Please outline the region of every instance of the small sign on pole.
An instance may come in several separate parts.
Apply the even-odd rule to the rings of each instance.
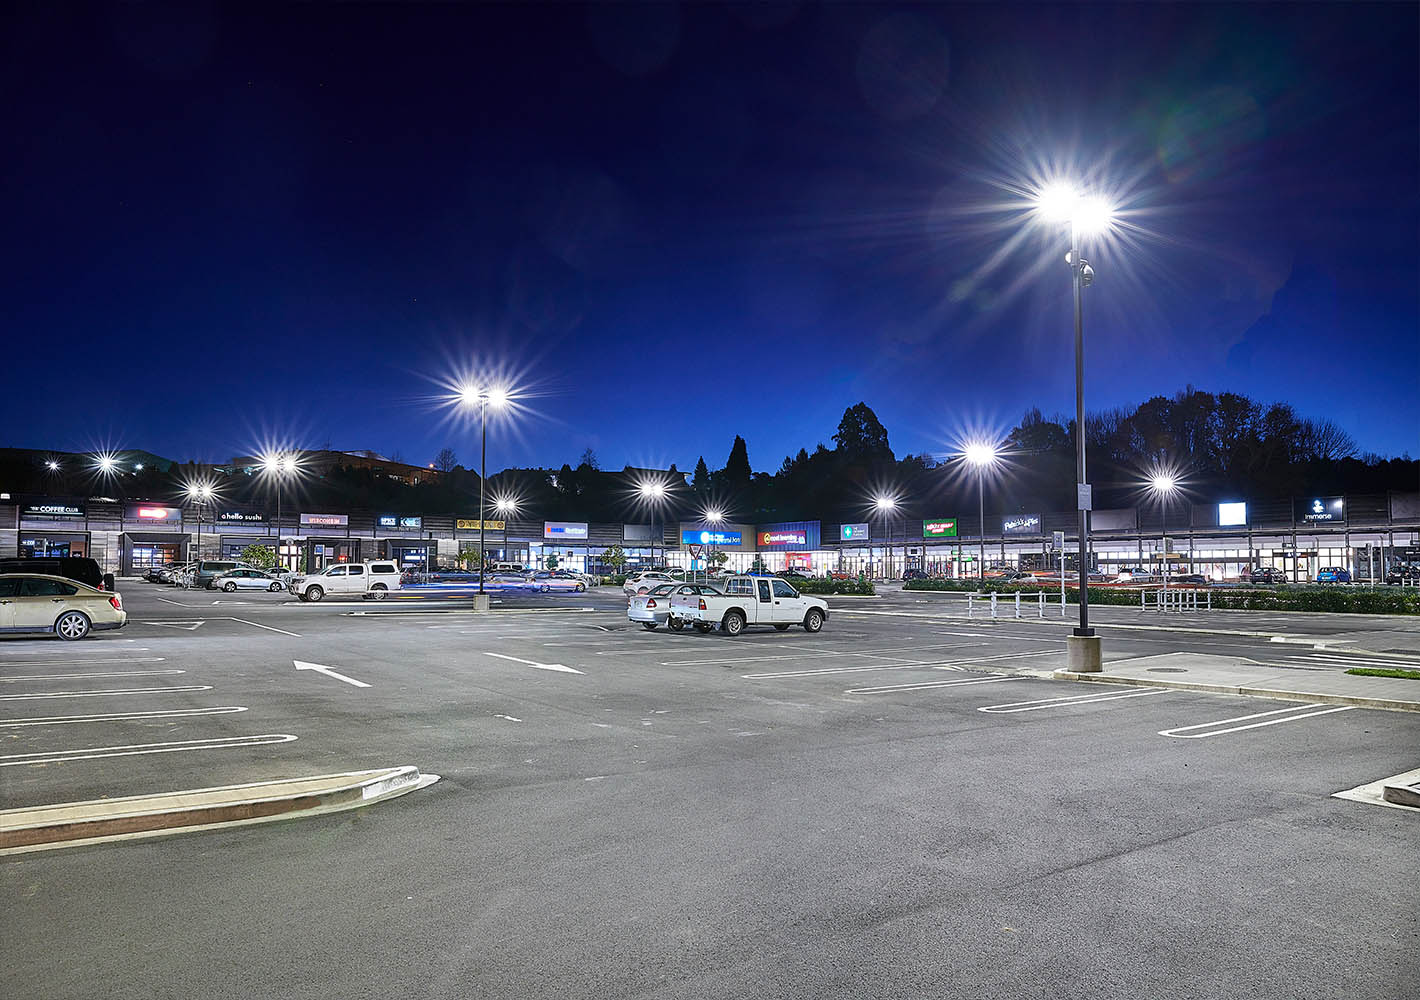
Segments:
[[[1052,534],[1052,545],[1055,550],[1063,550],[1065,543],[1065,533],[1062,531],[1054,531]]]
[[[1077,509],[1081,511],[1092,511],[1092,486],[1089,484],[1077,484]]]
[[[704,546],[699,544],[691,544],[687,547],[692,558],[698,559],[704,551]]]

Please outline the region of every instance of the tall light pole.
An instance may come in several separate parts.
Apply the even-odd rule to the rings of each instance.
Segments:
[[[1108,229],[1113,212],[1101,198],[1087,196],[1070,184],[1054,184],[1042,191],[1037,200],[1037,208],[1048,219],[1057,223],[1068,222],[1070,227],[1070,245],[1067,261],[1071,268],[1073,286],[1076,410],[1077,507],[1079,515],[1079,574],[1080,582],[1079,625],[1072,631],[1076,639],[1095,639],[1095,634],[1088,624],[1089,509],[1093,501],[1087,498],[1086,449],[1083,391],[1084,379],[1083,346],[1083,290],[1093,283],[1094,271],[1081,254],[1081,235]],[[1081,647],[1079,664],[1072,656],[1071,665],[1092,671],[1100,670],[1098,641],[1090,642],[1088,653]]]
[[[712,507],[703,512],[702,517],[703,522],[709,524],[715,534],[719,533],[724,521],[724,513],[720,508]],[[707,583],[712,566],[711,555],[714,549],[713,534],[711,540],[707,542],[705,564],[706,579]]]
[[[186,491],[187,496],[197,509],[196,560],[200,567],[202,559],[201,543],[202,523],[202,512],[203,506],[212,500],[214,493],[212,486],[207,483],[194,483],[187,486]]]
[[[1147,488],[1155,497],[1159,505],[1161,521],[1161,572],[1163,579],[1163,589],[1168,590],[1168,551],[1166,521],[1166,503],[1177,492],[1179,484],[1175,476],[1165,471],[1159,471],[1150,476]]]
[[[663,524],[657,522],[653,519],[661,515],[661,509],[666,500],[667,494],[667,487],[664,482],[656,480],[647,480],[637,485],[637,492],[642,501],[651,508],[653,520],[652,527],[653,531],[651,551],[652,564],[655,565],[655,528],[659,526],[663,536]]]
[[[874,510],[878,513],[880,522],[888,534],[884,549],[885,555],[885,562],[889,563],[890,570],[890,528],[888,520],[888,516],[897,510],[898,502],[895,497],[881,493],[873,499]]]
[[[984,513],[984,477],[989,468],[994,466],[1000,454],[994,444],[979,442],[966,445],[963,455],[966,461],[976,469],[978,485],[979,519],[980,528],[978,577],[983,581],[985,564],[984,553],[985,528]]]
[[[480,536],[479,595],[484,594],[484,580],[486,569],[486,508],[485,504],[486,484],[486,445],[487,411],[490,406],[497,410],[506,405],[509,399],[508,390],[497,387],[469,387],[460,390],[460,399],[466,405],[477,405],[480,413],[481,439],[479,526]]]
[[[275,527],[278,564],[284,569],[282,537],[282,481],[286,476],[295,474],[297,464],[292,456],[275,453],[264,456],[262,460],[262,469],[275,480],[277,499],[277,514]]]
[[[519,503],[515,498],[505,496],[494,498],[494,508],[504,523],[502,552],[504,559],[508,558],[507,550],[508,538],[508,520],[519,511]]]

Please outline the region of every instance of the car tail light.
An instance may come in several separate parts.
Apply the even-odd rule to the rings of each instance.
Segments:
[[[115,592],[113,595],[109,597],[109,602],[116,611],[123,611],[122,605],[121,596]]]
[[[645,604],[645,608],[650,609],[657,607],[656,601],[652,598],[648,598]]]
[[[702,611],[707,610],[706,602],[701,598],[698,603],[698,609]]]

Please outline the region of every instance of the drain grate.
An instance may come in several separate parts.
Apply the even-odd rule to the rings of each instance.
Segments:
[[[1186,668],[1168,667],[1157,667],[1153,668],[1146,668],[1146,672],[1171,673],[1183,673],[1188,672]]]

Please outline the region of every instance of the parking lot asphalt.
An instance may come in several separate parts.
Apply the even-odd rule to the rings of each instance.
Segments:
[[[434,787],[355,814],[6,858],[0,868],[14,928],[0,949],[21,996],[1136,996],[1403,997],[1419,972],[1413,856],[1417,816],[1329,797],[1332,793],[1417,767],[1420,716],[1148,688],[1089,688],[982,670],[1063,662],[1066,629],[1038,621],[973,622],[907,595],[837,600],[823,633],[756,631],[740,637],[645,631],[626,622],[620,592],[502,597],[490,615],[469,614],[458,600],[296,603],[279,594],[236,597],[125,585],[131,627],[77,644],[31,639],[0,642],[0,784],[8,807],[405,764],[443,776]],[[1283,649],[1262,636],[1293,624],[1274,615],[1220,628],[1215,615],[1165,624],[1124,620],[1132,609],[1105,609],[1099,618],[1142,627],[1105,632],[1106,660],[1174,652],[1286,657],[1279,669],[1343,669],[1309,646]]]

